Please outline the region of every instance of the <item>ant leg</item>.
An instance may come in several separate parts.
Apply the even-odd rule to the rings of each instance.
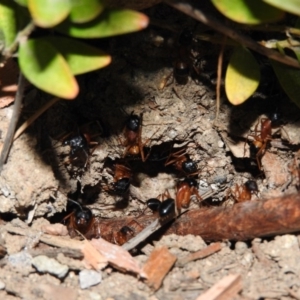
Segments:
[[[184,148],[176,152],[172,153],[170,153],[166,161],[165,166],[167,166],[171,164],[172,164],[178,160],[178,158],[179,158],[185,155],[186,154],[186,149]],[[173,158],[172,160],[170,159]]]
[[[197,188],[195,187],[193,187],[192,190],[192,194],[195,195],[199,202],[200,200],[200,202],[203,201],[203,199],[200,195]]]
[[[257,153],[256,156],[256,158],[259,170],[262,170],[261,160],[263,155],[264,155],[266,148],[266,143],[264,143]]]

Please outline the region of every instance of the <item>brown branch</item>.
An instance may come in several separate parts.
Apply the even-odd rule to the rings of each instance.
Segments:
[[[232,207],[224,207],[202,208],[195,210],[188,211],[174,221],[160,229],[158,235],[175,233],[181,235],[185,235],[189,234],[200,235],[205,241],[221,241],[225,239],[234,240],[247,240],[259,237],[272,236],[280,234],[285,234],[300,231],[300,194],[295,194],[277,198],[262,200],[245,202],[237,204]],[[122,219],[100,220],[101,237],[107,240],[113,242],[113,233],[119,230],[133,220],[132,216]],[[142,216],[135,219],[141,226],[145,227],[155,220],[156,216]]]
[[[240,44],[253,50],[274,60],[282,63],[296,68],[300,68],[299,62],[297,60],[285,55],[283,55],[273,50],[264,47],[256,42],[250,38],[236,31],[229,27],[225,24],[218,21],[218,20],[206,13],[203,13],[201,10],[197,9],[190,4],[186,2],[173,0],[165,0],[166,3],[171,6],[178,10],[212,28],[215,30],[236,41]]]

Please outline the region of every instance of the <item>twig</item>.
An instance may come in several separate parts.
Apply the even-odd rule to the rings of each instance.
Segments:
[[[25,79],[21,72],[20,71],[18,82],[18,90],[17,90],[14,102],[13,112],[7,132],[4,142],[0,158],[0,172],[2,171],[3,167],[7,159],[8,154],[12,144],[15,131],[17,123],[18,122],[21,111],[21,106],[24,92],[25,84]]]
[[[224,49],[226,42],[227,38],[228,37],[224,36],[222,42],[222,44],[218,59],[217,76],[216,95],[216,117],[215,119],[217,120],[219,116],[221,100],[220,95],[221,97],[221,87],[222,71],[223,59],[224,53]]]
[[[14,140],[16,140],[31,124],[42,114],[53,105],[60,100],[60,98],[54,97],[37,111],[27,120],[19,127],[14,136]]]
[[[204,258],[208,256],[221,250],[222,248],[221,244],[219,241],[218,243],[214,243],[201,250],[194,253],[192,253],[178,260],[177,263],[178,266],[183,266],[187,263],[192,261]]]
[[[299,63],[297,60],[285,55],[283,55],[273,50],[265,48],[248,37],[243,35],[227,26],[226,24],[220,22],[216,19],[206,13],[204,13],[200,10],[195,8],[190,4],[188,3],[175,0],[164,0],[167,4],[184,13],[208,26],[230,38],[251,49],[274,60],[299,69],[300,67]]]
[[[188,234],[199,235],[206,241],[221,241],[226,239],[239,241],[252,239],[258,237],[264,237],[290,233],[300,231],[300,194],[293,194],[282,197],[269,199],[259,199],[256,201],[249,201],[236,204],[231,207],[223,207],[203,208],[188,211],[171,223],[164,225],[163,231],[158,234],[171,234],[186,235]],[[109,220],[101,219],[101,237],[109,241],[113,242],[112,237],[114,232],[126,225],[133,220],[133,217]],[[136,219],[140,225],[146,227],[158,217],[154,215],[149,216],[145,215]]]
[[[234,299],[238,293],[242,290],[242,285],[241,276],[239,275],[227,275],[227,276],[223,278],[214,285],[207,291],[195,299],[198,300],[221,300]]]
[[[151,234],[158,230],[161,226],[158,219],[155,219],[152,223],[143,230],[137,235],[126,243],[122,245],[122,249],[123,248],[128,251],[134,248],[143,241],[147,239]]]

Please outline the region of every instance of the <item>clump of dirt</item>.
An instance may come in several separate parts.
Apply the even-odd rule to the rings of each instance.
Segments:
[[[165,278],[163,285],[154,295],[146,283],[131,275],[122,273],[110,268],[101,271],[101,279],[88,273],[98,283],[85,288],[80,284],[84,268],[77,257],[60,257],[47,254],[53,247],[39,244],[39,236],[25,236],[10,232],[6,226],[13,225],[19,228],[34,228],[34,224],[51,218],[51,222],[62,222],[67,207],[72,206],[68,197],[92,210],[94,216],[106,219],[152,214],[146,207],[146,201],[168,191],[174,197],[178,180],[184,179],[185,175],[171,167],[165,167],[160,157],[167,158],[174,147],[180,149],[185,145],[189,157],[197,163],[199,192],[212,191],[212,196],[200,206],[228,206],[236,202],[229,190],[237,185],[242,185],[248,180],[256,180],[259,193],[252,196],[252,201],[296,192],[299,187],[297,152],[300,144],[298,131],[299,110],[282,92],[279,87],[269,88],[273,80],[272,76],[263,82],[259,91],[243,105],[233,107],[223,98],[219,116],[216,120],[215,73],[219,46],[198,40],[196,35],[207,30],[202,25],[161,4],[146,11],[154,24],[142,32],[93,43],[112,54],[113,62],[109,67],[77,78],[81,87],[80,94],[75,101],[59,101],[36,121],[34,125],[14,143],[0,179],[0,211],[8,224],[1,226],[1,242],[8,254],[1,260],[0,285],[0,297],[7,299],[23,298],[28,299],[53,299],[55,294],[68,299],[150,299],[193,299],[228,274],[241,274],[243,283],[242,297],[252,299],[265,298],[296,299],[300,297],[298,278],[299,241],[297,235],[276,236],[272,239],[257,239],[247,242],[223,242],[221,250],[205,258],[190,262],[182,266],[176,264]],[[155,157],[143,162],[139,159],[125,160],[133,175],[129,190],[125,197],[109,191],[115,181],[111,169],[106,166],[107,159],[122,160],[125,152],[123,129],[125,122],[132,113],[142,116],[142,141]],[[263,171],[259,170],[255,155],[250,156],[248,137],[262,117],[269,117],[274,111],[282,113],[281,134],[276,133],[266,148],[261,160]],[[143,265],[154,247],[166,246],[177,259],[208,246],[200,237],[182,236],[165,236],[153,246],[149,244],[137,252],[136,260]],[[178,37],[182,28],[190,28],[194,35],[190,51],[192,55],[193,69],[186,85],[178,84],[173,77],[173,67],[178,55]],[[77,166],[75,161],[70,160],[70,146],[62,143],[82,130],[89,134],[94,144],[90,146],[90,154],[83,164]],[[59,276],[51,271],[38,272],[33,260],[33,250],[38,244],[39,254],[53,257],[60,264],[68,267],[67,275]],[[26,119],[39,107],[49,100],[49,96],[29,88],[24,101],[22,121]],[[4,136],[11,114],[11,107],[0,110],[0,125]],[[198,201],[192,199],[189,209],[200,209]],[[16,219],[10,222],[10,218],[20,218],[32,227]],[[231,49],[226,49],[225,61]]]

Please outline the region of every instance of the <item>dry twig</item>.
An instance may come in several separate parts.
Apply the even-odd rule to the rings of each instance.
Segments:
[[[175,233],[181,235],[185,235],[189,234],[200,235],[205,241],[221,241],[225,239],[242,241],[252,239],[258,237],[271,236],[290,233],[300,231],[300,194],[287,195],[287,196],[263,200],[251,201],[236,204],[231,207],[224,207],[202,208],[195,210],[188,211],[172,222],[166,225],[160,230],[159,234],[168,234]],[[100,224],[102,238],[112,242],[113,232],[117,231],[133,220],[132,216],[127,218],[110,220],[101,220]],[[146,227],[154,221],[156,217],[152,215],[150,216],[140,216],[137,220],[141,226]]]
[[[241,276],[239,275],[228,275],[222,279],[214,285],[207,291],[198,297],[197,298],[196,300],[221,300],[234,299],[234,298],[242,289],[242,285]]]

